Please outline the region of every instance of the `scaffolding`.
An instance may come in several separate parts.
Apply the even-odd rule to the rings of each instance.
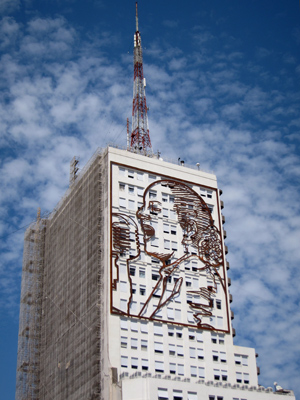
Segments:
[[[17,374],[16,399],[20,400],[26,399],[39,400],[39,381],[40,359],[40,343],[41,329],[42,307],[43,283],[44,251],[44,239],[47,220],[40,218],[40,211],[39,209],[37,220],[26,230],[24,242],[21,294],[19,329],[18,351]]]
[[[45,220],[38,219],[25,233],[20,319],[16,400],[94,400],[101,399],[101,359],[102,349],[101,328],[103,319],[102,304],[102,287],[104,262],[103,257],[103,175],[107,174],[103,151],[97,151],[88,164],[72,182],[70,187],[51,215]]]

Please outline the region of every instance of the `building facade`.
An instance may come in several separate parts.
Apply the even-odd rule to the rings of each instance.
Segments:
[[[192,400],[273,399],[281,393],[259,386],[255,349],[233,345],[234,330],[232,326],[233,312],[229,309],[232,298],[229,292],[230,280],[227,275],[229,265],[226,259],[227,248],[224,242],[222,203],[215,175],[181,165],[173,164],[153,156],[146,156],[111,147],[97,152],[81,172],[72,179],[69,190],[48,218],[40,218],[26,230],[25,238],[20,319],[17,385],[16,399],[58,399],[152,400],[159,399]],[[283,393],[294,399],[293,392]]]

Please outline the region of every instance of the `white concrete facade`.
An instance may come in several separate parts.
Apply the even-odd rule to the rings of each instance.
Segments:
[[[261,388],[258,384],[255,349],[234,345],[227,272],[226,251],[223,234],[220,193],[215,175],[183,166],[109,147],[104,157],[108,172],[107,187],[108,198],[105,204],[105,230],[112,233],[107,236],[104,249],[108,267],[106,271],[106,301],[103,309],[107,316],[104,333],[107,344],[107,355],[104,366],[110,377],[103,380],[108,384],[112,378],[115,384],[110,385],[105,398],[128,400],[167,399],[181,400],[271,399],[275,395],[271,389]],[[207,232],[205,219],[212,218],[214,226],[212,236],[200,233],[201,229]],[[203,241],[214,241],[213,250],[203,250]],[[210,211],[210,217],[203,199]]]

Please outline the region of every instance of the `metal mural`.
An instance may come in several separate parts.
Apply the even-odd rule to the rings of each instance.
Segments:
[[[226,291],[222,242],[220,232],[214,224],[210,209],[201,196],[185,183],[169,179],[152,182],[144,191],[142,200],[134,216],[128,212],[120,213],[112,213],[112,268],[111,272],[112,282],[112,313],[126,316],[191,326],[197,328],[219,330],[224,331],[224,326],[218,329],[214,320],[215,300],[220,297],[226,299]],[[171,221],[166,215],[165,204],[162,200],[162,192],[172,200],[168,204],[168,213],[173,213],[173,235],[165,227]],[[154,277],[146,271],[145,275],[148,279],[142,287],[143,277],[137,275],[141,265],[155,273]],[[179,309],[180,316],[168,315],[167,309]],[[186,265],[193,266],[187,274]],[[228,328],[225,320],[225,332]],[[152,277],[150,285],[148,276]],[[227,309],[226,301],[223,307]],[[123,272],[120,277],[121,267]]]

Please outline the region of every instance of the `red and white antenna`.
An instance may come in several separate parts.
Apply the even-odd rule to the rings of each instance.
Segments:
[[[134,79],[133,96],[132,119],[132,130],[130,140],[129,150],[138,152],[142,154],[152,154],[152,148],[149,133],[146,98],[145,89],[146,85],[146,81],[143,74],[143,62],[141,42],[141,37],[138,28],[138,12],[137,1],[136,4],[136,31],[134,35]]]

